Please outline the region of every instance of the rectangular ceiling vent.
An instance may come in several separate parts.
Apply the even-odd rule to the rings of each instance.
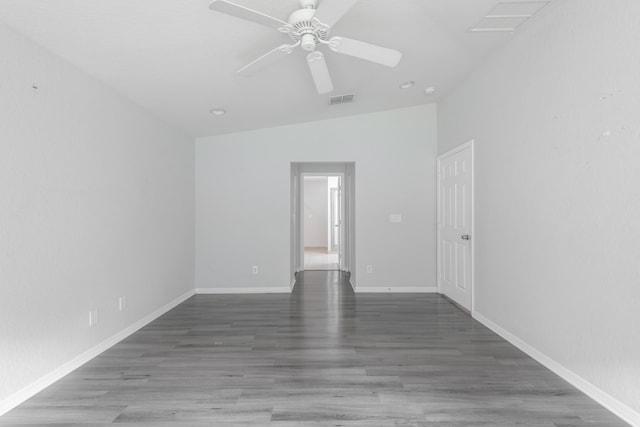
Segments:
[[[514,31],[521,25],[551,2],[550,1],[508,1],[500,2],[471,29],[472,32],[489,32]]]
[[[353,102],[355,95],[353,94],[343,94],[345,95],[332,96],[329,101],[329,105],[335,105]]]

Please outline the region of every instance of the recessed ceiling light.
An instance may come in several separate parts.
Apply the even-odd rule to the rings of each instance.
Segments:
[[[400,88],[403,89],[407,89],[415,85],[415,82],[413,81],[408,81],[399,85]]]
[[[214,108],[210,110],[210,114],[217,116],[221,116],[226,114],[226,110],[222,108]]]
[[[430,86],[430,87],[425,88],[424,92],[426,96],[427,95],[431,95],[435,92],[436,88],[434,86]]]

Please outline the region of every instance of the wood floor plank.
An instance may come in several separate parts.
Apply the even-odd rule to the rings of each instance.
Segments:
[[[302,272],[292,295],[197,295],[187,301],[0,418],[0,425],[45,426],[158,426],[177,425],[185,427],[218,426],[269,426],[273,427],[382,426],[447,427],[487,426],[574,427],[617,427],[626,425],[599,405],[436,294],[354,294],[344,273],[327,271]]]

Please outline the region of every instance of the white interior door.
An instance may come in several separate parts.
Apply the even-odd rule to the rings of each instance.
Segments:
[[[440,292],[471,312],[473,311],[473,237],[472,233],[473,215],[473,140],[440,156],[438,160],[438,273]]]

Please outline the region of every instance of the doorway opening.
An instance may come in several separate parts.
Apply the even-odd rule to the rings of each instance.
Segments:
[[[291,288],[295,285],[295,273],[306,270],[332,270],[350,273],[352,287],[356,283],[353,274],[355,267],[355,163],[351,162],[291,162]]]
[[[303,189],[302,193],[304,230],[303,237],[303,264],[304,270],[340,270],[340,260],[342,253],[342,232],[343,216],[342,187],[343,175],[303,175]]]

